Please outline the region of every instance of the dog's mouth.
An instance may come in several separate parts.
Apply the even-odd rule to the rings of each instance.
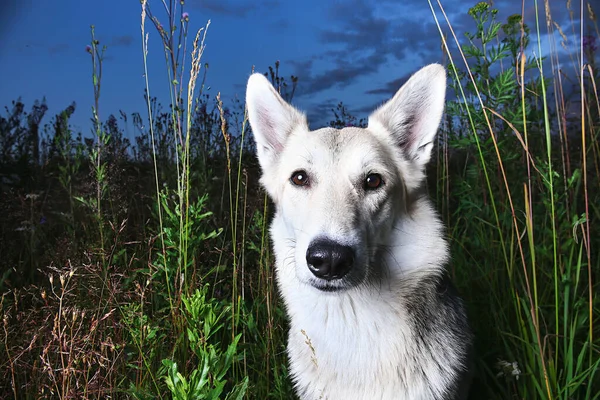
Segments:
[[[318,279],[311,279],[310,285],[319,290],[325,292],[332,293],[337,292],[341,292],[349,289],[355,286],[344,282],[336,282],[326,281]]]
[[[334,293],[347,291],[360,285],[366,280],[366,273],[360,272],[362,271],[357,269],[349,272],[347,275],[340,279],[328,280],[313,277],[308,281],[309,285],[323,292]]]

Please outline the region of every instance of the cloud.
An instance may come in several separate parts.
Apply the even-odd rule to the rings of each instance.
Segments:
[[[284,65],[292,65],[292,74],[299,78],[297,94],[299,100],[317,121],[326,123],[332,114],[331,109],[341,100],[360,116],[370,113],[375,107],[391,97],[416,70],[429,63],[447,61],[439,30],[429,8],[413,2],[400,2],[388,0],[352,0],[330,4],[324,19],[327,23],[320,23],[316,32],[318,51],[301,59],[287,60]],[[468,11],[471,6],[457,0],[450,0],[443,5],[452,27],[462,45],[466,40],[464,32],[475,32],[476,25]],[[495,20],[503,25],[510,14],[520,14],[521,9],[508,0],[499,0],[494,7],[499,10]],[[579,21],[570,22],[568,13],[564,6],[553,3],[552,16],[564,31],[578,25]],[[439,9],[435,11],[443,34],[447,37],[451,53],[457,58],[457,46]],[[525,10],[525,20],[533,31],[529,51],[537,50],[534,11],[529,5]],[[342,98],[342,88],[351,91],[365,94],[353,99]],[[546,31],[544,17],[544,5],[539,8],[542,31]],[[328,101],[314,103],[313,97],[330,97]],[[549,42],[542,33],[543,46]],[[454,60],[462,66],[460,57]],[[337,101],[331,97],[338,97]]]
[[[114,36],[111,38],[109,46],[114,47],[128,47],[132,45],[134,41],[133,37],[130,35],[123,35],[119,36]]]
[[[379,73],[385,65],[389,69],[397,65],[413,65],[415,61],[427,63],[440,60],[442,55],[440,36],[436,27],[430,17],[423,13],[423,7],[412,3],[378,2],[371,0],[352,0],[354,1],[334,3],[329,9],[328,14],[329,23],[319,31],[317,36],[323,51],[312,56],[312,64],[304,60],[288,61],[295,67],[294,74],[298,76],[302,83],[299,87],[299,96],[310,95],[331,89],[342,88]],[[372,94],[389,93],[387,89],[378,92],[374,90]]]
[[[307,108],[307,118],[311,129],[317,129],[324,126],[328,125],[331,120],[333,120],[334,116],[333,109],[334,111],[339,101],[338,99],[329,98],[323,100],[316,103],[310,104]]]
[[[291,65],[295,72],[296,71],[300,71],[301,74],[303,70],[304,71],[310,71],[312,68],[313,64],[315,60],[313,59],[306,59],[302,60],[291,60],[286,63],[290,65]]]
[[[338,28],[324,28],[320,33],[321,43],[326,44],[342,44],[347,52],[354,52],[361,51],[368,46],[374,48],[379,46],[386,45],[387,40],[386,36],[390,29],[391,21],[382,18],[375,15],[375,8],[370,5],[367,1],[361,0],[356,0],[351,2],[337,3],[330,8],[330,16],[337,20]],[[335,21],[332,25],[336,25]]]
[[[340,103],[340,99],[332,98],[329,98],[309,105],[307,113],[308,121],[311,129],[317,129],[326,126],[335,119],[335,112],[338,111],[338,106]],[[349,106],[346,102],[342,102],[348,114],[354,117],[356,117],[357,121],[364,118],[366,120],[371,113],[382,103],[380,102],[371,102],[368,106],[357,107]]]
[[[290,21],[287,19],[279,19],[270,23],[270,27],[273,31],[280,32],[287,30],[290,26]]]
[[[0,3],[0,40],[4,40],[4,34],[9,31],[12,25],[17,21],[17,17],[27,8],[34,5],[28,4],[23,5],[21,1],[15,0],[2,0]]]
[[[328,98],[309,105],[306,113],[310,129],[317,129],[328,126],[331,122],[335,120],[335,112],[338,111],[338,106],[340,103],[340,99],[332,98]],[[366,117],[366,113],[359,113],[359,110],[350,107],[344,102],[344,106],[349,114],[359,118]]]
[[[52,45],[48,48],[48,54],[53,55],[67,52],[70,49],[70,45],[65,43],[60,43]]]
[[[376,95],[383,95],[390,96],[394,95],[403,84],[407,81],[411,74],[408,74],[404,76],[387,82],[381,87],[372,89],[366,91],[365,94]]]
[[[371,51],[371,53],[366,55],[351,58],[341,54],[338,54],[333,61],[335,65],[320,72],[315,72],[305,78],[298,74],[302,82],[299,93],[299,95],[308,94],[313,94],[333,88],[342,88],[350,84],[360,77],[375,74],[381,65],[387,61],[387,54],[383,52]]]
[[[197,0],[190,2],[192,7],[212,13],[228,16],[239,17],[245,17],[252,13],[263,9],[267,9],[279,6],[279,1],[275,0],[269,0],[261,2],[251,2],[236,0]]]

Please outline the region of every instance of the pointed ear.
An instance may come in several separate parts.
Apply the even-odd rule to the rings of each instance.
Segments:
[[[424,172],[425,166],[429,161],[435,138],[440,122],[444,107],[446,87],[446,73],[444,67],[438,64],[431,64],[418,71],[400,88],[393,98],[379,108],[369,117],[368,126],[375,130],[383,128],[391,135],[395,143],[401,148],[406,159],[418,169],[414,172],[420,175]]]
[[[295,129],[300,128],[308,129],[305,115],[287,103],[276,91],[266,77],[259,73],[253,73],[248,80],[246,96],[246,102],[249,120],[257,147],[258,158],[262,168],[266,170],[276,162],[288,137]]]

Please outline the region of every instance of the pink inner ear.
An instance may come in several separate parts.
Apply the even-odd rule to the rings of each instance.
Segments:
[[[392,136],[394,140],[407,156],[424,164],[429,160],[431,148],[427,145],[433,141],[438,129],[443,110],[446,83],[444,68],[440,65],[430,65],[415,73],[398,91],[392,98],[378,109],[369,117],[374,119],[385,127]]]
[[[407,150],[413,158],[418,156],[418,153],[421,149],[423,136],[425,135],[425,132],[422,132],[423,126],[424,125],[422,119],[415,116],[414,115],[411,119],[410,123],[407,127],[408,132],[407,133],[408,138],[407,141]]]
[[[263,114],[261,117],[262,132],[264,136],[268,146],[277,152],[281,152],[284,146],[280,138],[284,135],[278,134],[278,130],[284,129],[280,126],[278,127],[274,120],[268,116]]]
[[[283,145],[277,132],[277,129],[282,129],[273,118],[272,111],[262,106],[258,106],[256,112],[258,119],[255,124],[250,124],[256,140],[266,148],[273,149],[278,152],[283,149]],[[262,140],[258,139],[262,136]]]
[[[277,157],[277,154],[282,152],[287,138],[296,127],[306,127],[307,123],[304,114],[297,110],[282,99],[265,77],[255,73],[249,80],[246,98],[250,123],[255,141],[260,148],[265,151],[263,153],[264,162],[271,162],[266,158],[273,157]]]

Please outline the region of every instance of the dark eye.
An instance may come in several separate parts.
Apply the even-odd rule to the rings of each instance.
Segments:
[[[297,186],[304,186],[308,185],[309,181],[307,173],[303,170],[298,170],[300,171],[295,171],[292,175],[290,179],[293,184]]]
[[[369,174],[366,178],[364,182],[364,189],[367,190],[373,190],[377,189],[383,185],[383,180],[380,174]]]

